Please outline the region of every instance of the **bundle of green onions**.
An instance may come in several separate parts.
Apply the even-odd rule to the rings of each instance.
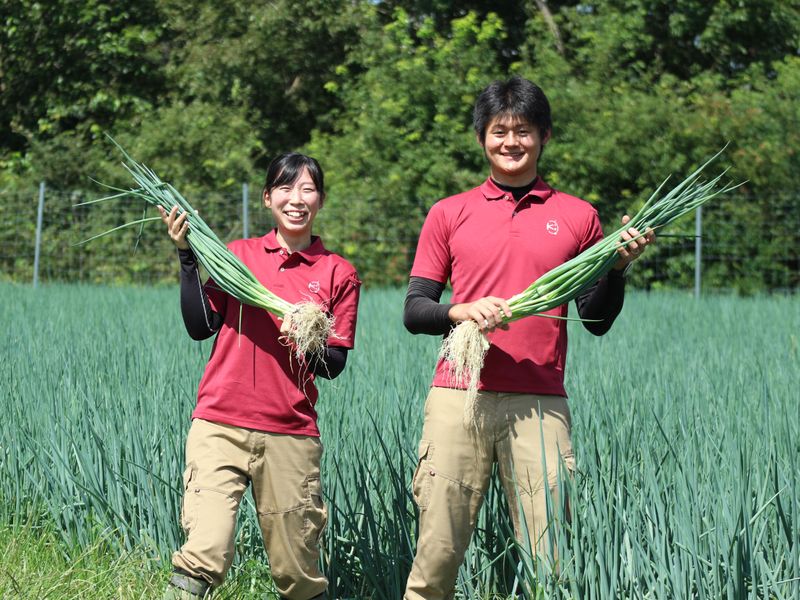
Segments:
[[[702,171],[722,153],[720,152],[707,161],[677,186],[662,197],[658,197],[669,178],[660,185],[634,217],[622,227],[572,259],[552,269],[537,279],[525,290],[507,300],[513,316],[504,318],[505,323],[533,315],[554,318],[560,317],[543,314],[574,299],[611,270],[619,258],[617,249],[630,243],[620,241],[621,234],[633,227],[643,234],[649,228],[655,231],[664,227],[718,195],[731,191],[740,184],[717,187],[725,172],[708,181],[700,181]],[[451,381],[458,384],[466,383],[468,401],[465,422],[471,424],[479,377],[490,344],[475,321],[470,320],[459,323],[444,341],[438,356],[448,363]]]
[[[168,211],[174,206],[178,206],[178,214],[186,213],[189,225],[186,240],[199,261],[213,279],[217,286],[242,303],[264,309],[283,320],[290,316],[287,336],[293,345],[297,357],[300,361],[309,354],[321,354],[333,327],[333,317],[325,312],[315,302],[305,301],[293,304],[279,297],[267,289],[235,254],[228,249],[185,198],[171,185],[164,182],[149,168],[133,160],[119,145],[114,142],[122,152],[126,160],[123,164],[139,187],[128,190],[115,190],[121,193],[83,203],[81,205],[91,204],[124,197],[142,198],[149,205],[164,207]],[[160,217],[142,218],[92,237],[82,244],[122,228],[160,219]]]

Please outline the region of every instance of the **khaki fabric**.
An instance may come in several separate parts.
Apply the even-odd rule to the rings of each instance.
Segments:
[[[319,438],[269,433],[195,419],[187,437],[182,524],[187,536],[186,543],[171,557],[174,566],[217,587],[221,584],[233,560],[236,514],[247,485],[251,484],[272,576],[281,595],[291,600],[307,600],[324,592],[328,582],[318,568],[319,540],[327,521],[327,511],[322,499],[320,473],[320,463],[323,449]]]
[[[453,598],[457,574],[470,540],[480,508],[489,485],[493,463],[498,462],[498,470],[508,501],[517,538],[524,544],[528,538],[539,554],[549,554],[547,500],[548,490],[554,507],[558,506],[558,473],[562,462],[571,471],[575,467],[570,438],[571,421],[567,399],[562,397],[512,393],[478,392],[475,428],[465,429],[462,417],[466,400],[466,391],[433,387],[427,399],[417,467],[413,481],[413,494],[420,510],[419,539],[404,598],[408,600],[436,600]]]

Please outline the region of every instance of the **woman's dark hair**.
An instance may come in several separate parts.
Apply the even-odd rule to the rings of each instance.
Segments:
[[[324,183],[324,175],[321,167],[315,158],[295,152],[281,154],[268,165],[264,189],[264,193],[268,193],[276,187],[294,184],[306,167],[322,200],[325,196]]]
[[[486,129],[493,118],[502,115],[526,119],[531,124],[539,128],[540,133],[543,137],[552,127],[550,106],[546,96],[540,87],[528,80],[518,76],[514,76],[507,81],[494,81],[481,92],[476,101],[473,113],[473,125],[481,143],[485,143]]]

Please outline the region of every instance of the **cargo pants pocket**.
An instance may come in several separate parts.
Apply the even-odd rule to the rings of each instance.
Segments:
[[[319,476],[309,476],[305,482],[305,503],[303,525],[303,538],[306,545],[313,548],[317,546],[324,531],[327,524],[328,517],[327,508],[323,500],[321,480]]]
[[[196,521],[196,512],[193,508],[192,500],[194,496],[192,485],[196,477],[197,470],[193,462],[185,467],[183,475],[183,496],[181,506],[181,525],[187,535],[194,525]]]
[[[418,454],[418,459],[412,482],[412,493],[419,510],[425,510],[429,507],[431,492],[432,478],[435,473],[432,460],[433,456],[434,447],[433,443],[425,440],[421,440],[419,445]]]

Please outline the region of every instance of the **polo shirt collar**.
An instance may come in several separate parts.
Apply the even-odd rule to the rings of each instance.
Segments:
[[[480,187],[481,192],[487,200],[498,200],[503,199],[509,193],[499,188],[490,176]],[[537,176],[534,186],[525,197],[535,196],[544,202],[554,193],[554,189],[545,183],[541,176]]]
[[[306,249],[293,252],[290,256],[296,255],[307,263],[312,264],[316,262],[325,254],[326,250],[319,236],[312,236],[310,245]],[[277,238],[277,229],[274,228],[261,238],[265,251],[270,252],[278,252],[283,248],[280,244]]]

